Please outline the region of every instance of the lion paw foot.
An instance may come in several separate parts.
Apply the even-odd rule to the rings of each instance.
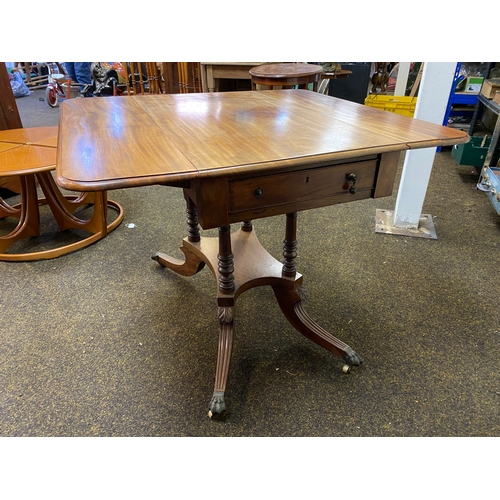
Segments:
[[[210,403],[209,408],[208,416],[211,418],[216,415],[221,414],[226,408],[224,400],[224,392],[215,391],[212,398]]]
[[[363,361],[363,359],[350,347],[345,350],[345,355],[344,353],[343,359],[348,365],[353,366],[359,366]]]

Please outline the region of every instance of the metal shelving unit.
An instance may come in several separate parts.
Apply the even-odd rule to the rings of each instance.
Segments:
[[[477,107],[479,93],[456,92],[457,85],[458,85],[461,67],[465,63],[459,62],[457,64],[448,102],[442,125],[445,126],[452,126],[448,122],[452,112],[453,106],[468,106],[475,109],[470,109],[469,113],[473,116],[474,112]],[[486,63],[487,65],[485,71],[485,77],[486,79],[494,63]],[[470,128],[468,123],[462,123],[454,125],[464,129]],[[437,152],[441,151],[441,147],[437,147]]]
[[[449,126],[448,121],[452,112],[453,106],[466,106],[475,107],[478,101],[478,93],[456,92],[456,89],[458,84],[461,68],[464,63],[460,62],[457,65],[452,86],[448,103],[443,122],[443,126]],[[485,63],[486,65],[484,77],[487,78],[494,63],[488,62],[490,63]],[[459,126],[466,128],[469,124],[463,124]],[[474,109],[469,110],[472,116]]]

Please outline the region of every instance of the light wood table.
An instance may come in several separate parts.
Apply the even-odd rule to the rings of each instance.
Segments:
[[[261,62],[201,62],[201,68],[202,88],[203,92],[218,92],[218,80],[223,78],[230,79],[235,79],[252,80],[248,69],[264,63]]]
[[[178,260],[160,252],[152,256],[158,263],[184,276],[194,275],[207,265],[217,280],[217,298],[220,333],[214,392],[209,406],[211,416],[225,410],[224,398],[232,349],[234,306],[239,295],[254,286],[271,286],[282,311],[291,324],[302,334],[344,360],[346,371],[363,360],[352,348],[323,329],[308,316],[303,305],[306,295],[302,275],[296,271],[297,240],[296,233],[298,211],[391,194],[401,151],[468,142],[466,133],[305,90],[267,90],[258,92],[253,91],[96,99],[77,99],[66,101],[61,108],[59,146],[56,172],[58,184],[68,189],[91,190],[120,188],[160,184],[182,188],[187,205],[187,236],[180,247],[186,260]],[[283,263],[275,260],[259,243],[251,221],[281,214],[285,216]],[[218,228],[218,238],[202,237],[199,226],[204,229]],[[232,223],[241,223],[240,228],[231,234]]]
[[[0,176],[12,177],[20,176],[20,202],[12,206],[0,197],[0,219],[10,217],[18,219],[16,227],[8,234],[0,237],[0,261],[29,261],[54,258],[85,247],[103,238],[120,224],[124,216],[122,207],[117,203],[108,199],[105,191],[68,194],[64,194],[60,192],[52,176],[56,161],[58,128],[54,126],[15,129],[0,131]],[[39,205],[48,205],[61,231],[71,229],[82,230],[90,234],[75,242],[50,249],[17,253],[6,250],[18,241],[41,235]],[[117,219],[107,224],[107,207],[115,209],[118,213]],[[93,205],[91,218],[85,218],[76,210]],[[39,198],[37,184],[45,196]]]

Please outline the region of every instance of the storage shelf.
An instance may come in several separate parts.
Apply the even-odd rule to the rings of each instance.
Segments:
[[[457,64],[450,94],[442,125],[456,128],[461,128],[465,130],[469,130],[469,134],[473,134],[470,128],[470,123],[465,122],[459,123],[448,123],[450,116],[457,116],[459,111],[461,115],[470,115],[474,116],[477,106],[479,93],[465,92],[456,92],[458,82],[462,65],[467,63],[458,62]],[[453,106],[471,106],[470,112],[466,112],[463,108],[457,111],[453,110]],[[485,74],[486,78],[493,63],[486,63]],[[441,151],[441,147],[437,147],[437,152]]]
[[[452,105],[461,105],[459,104],[473,106],[476,104],[478,97],[478,93],[471,93],[455,92],[452,97]]]

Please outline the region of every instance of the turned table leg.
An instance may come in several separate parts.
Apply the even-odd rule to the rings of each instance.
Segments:
[[[283,276],[291,277],[295,277],[296,273],[297,239],[296,241],[297,212],[286,214],[286,221],[285,238],[283,242],[283,255],[284,259],[283,264],[283,271],[282,269]]]

